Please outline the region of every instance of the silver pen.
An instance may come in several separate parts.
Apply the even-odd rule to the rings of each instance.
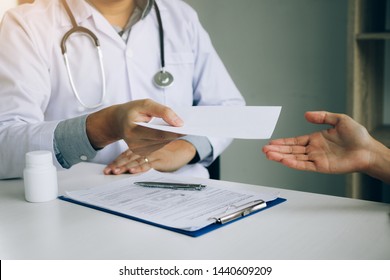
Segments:
[[[142,182],[134,182],[134,184],[140,186],[144,187],[157,188],[178,189],[176,190],[195,190],[199,191],[203,190],[206,186],[207,185],[199,184],[182,183],[166,182],[158,182],[144,181]]]

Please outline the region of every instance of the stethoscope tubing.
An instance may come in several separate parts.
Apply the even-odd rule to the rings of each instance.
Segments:
[[[99,66],[101,74],[102,86],[102,90],[101,99],[98,104],[93,105],[89,105],[82,101],[74,82],[72,72],[71,72],[69,60],[66,52],[64,53],[63,54],[64,60],[68,75],[71,86],[75,96],[79,103],[84,107],[88,109],[94,109],[99,107],[103,105],[106,95],[106,81],[103,62],[103,57],[102,52],[100,46],[96,46],[99,59]]]
[[[153,81],[155,85],[159,88],[164,89],[173,84],[174,78],[171,73],[165,70],[165,59],[164,38],[164,31],[160,11],[156,2],[154,2],[154,5],[158,22],[159,32],[160,55],[161,63],[161,70],[156,73],[153,78]]]
[[[154,5],[158,22],[159,34],[160,53],[161,65],[162,70],[166,69],[165,68],[165,58],[164,39],[164,32],[163,25],[161,17],[160,11],[156,2],[154,2]]]
[[[90,30],[84,27],[78,25],[72,12],[66,0],[61,0],[64,7],[72,23],[72,28],[65,33],[61,41],[61,49],[72,90],[79,103],[84,107],[88,109],[94,109],[103,105],[106,95],[106,80],[104,68],[103,57],[99,40],[97,36]],[[102,82],[102,90],[101,99],[98,104],[89,105],[82,101],[74,82],[67,53],[66,43],[70,36],[75,33],[79,33],[90,37],[96,48],[98,56]],[[174,80],[172,74],[165,70],[165,61],[164,38],[164,31],[160,11],[156,2],[154,2],[154,6],[156,13],[158,23],[160,52],[161,66],[161,70],[156,73],[153,78],[153,81],[156,86],[163,89],[170,86]]]
[[[66,32],[61,41],[61,49],[70,83],[74,94],[79,103],[84,107],[88,109],[94,109],[102,106],[106,96],[106,79],[105,75],[103,59],[103,55],[101,50],[100,43],[98,38],[93,32],[86,28],[78,25],[66,1],[67,0],[61,0],[64,6],[66,11],[70,18],[73,26],[68,32]],[[97,51],[99,62],[99,66],[101,75],[102,85],[102,91],[101,98],[99,103],[93,105],[89,105],[82,101],[82,100],[75,85],[67,53],[66,43],[68,39],[71,35],[77,33],[86,34],[91,39],[95,46]]]

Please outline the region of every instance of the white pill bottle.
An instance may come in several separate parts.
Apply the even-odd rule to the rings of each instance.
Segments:
[[[58,195],[58,191],[57,172],[56,167],[53,165],[52,154],[50,151],[34,151],[26,153],[25,157],[26,165],[23,173],[24,181],[25,195],[25,199],[30,202],[45,202],[50,201],[56,199]]]

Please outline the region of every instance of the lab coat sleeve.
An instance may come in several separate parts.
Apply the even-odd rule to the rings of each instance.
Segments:
[[[3,18],[0,28],[0,157],[1,161],[0,168],[0,179],[21,177],[25,162],[25,153],[34,150],[48,150],[53,153],[53,136],[58,120],[44,121],[44,112],[50,98],[50,82],[48,66],[44,56],[38,51],[43,49],[42,46],[38,46],[39,42],[34,41],[34,35],[30,31],[21,14],[7,12]]]
[[[199,106],[205,105],[210,106],[245,106],[245,101],[229,74],[226,68],[212,44],[210,37],[201,25],[196,14],[194,12],[192,21],[193,25],[194,43],[193,42],[195,56],[194,75],[193,81],[194,97],[194,105]],[[212,147],[212,154],[201,161],[201,163],[207,166],[221,154],[228,146],[233,139],[208,137]]]

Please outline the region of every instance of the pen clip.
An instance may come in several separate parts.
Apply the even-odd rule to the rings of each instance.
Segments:
[[[256,200],[252,202],[254,203],[254,204],[234,212],[217,218],[213,217],[212,219],[215,219],[217,223],[224,224],[244,216],[246,216],[256,211],[266,207],[267,206],[265,201],[263,200]],[[229,205],[228,209],[231,207]]]

